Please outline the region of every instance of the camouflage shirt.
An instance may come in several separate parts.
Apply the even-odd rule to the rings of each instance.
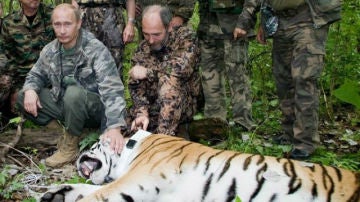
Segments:
[[[102,101],[105,107],[105,115],[107,119],[106,128],[113,128],[126,125],[124,120],[125,112],[124,87],[117,70],[115,62],[107,48],[91,33],[82,29],[73,52],[77,61],[62,61],[61,43],[56,39],[44,47],[37,62],[28,74],[24,85],[23,90],[34,89],[38,94],[43,87],[51,86],[50,90],[52,97],[56,102],[62,98],[64,92],[63,83],[63,78],[68,75],[63,75],[62,67],[70,64],[74,64],[73,76],[77,85],[81,86],[90,91],[99,94]]]
[[[41,50],[46,44],[55,38],[55,37],[51,23],[51,16],[52,8],[46,6],[40,3],[39,9],[31,25],[26,17],[21,10],[13,13],[7,16],[3,19],[3,24],[1,29],[0,42],[0,54],[4,54],[8,59],[7,65],[2,69],[0,69],[0,74],[7,74],[13,76],[16,82],[18,82],[22,85],[27,72],[30,70],[38,58]]]
[[[199,10],[200,22],[198,28],[198,35],[200,39],[233,39],[233,32],[235,28],[238,17],[241,12],[244,0],[238,0],[230,1],[234,3],[235,7],[231,8],[218,9],[211,9],[211,5],[215,3],[215,0],[199,0]],[[249,37],[255,35],[252,28],[248,33]],[[228,13],[229,9],[234,9],[234,12],[229,12]],[[223,1],[218,1],[216,2],[220,3]],[[228,2],[227,0],[223,2]]]
[[[147,6],[156,4],[164,6],[168,6],[173,15],[176,16],[182,17],[185,21],[186,22],[190,19],[193,13],[194,8],[195,4],[196,1],[194,0],[137,0],[136,3],[140,5],[142,8],[143,9]]]
[[[113,4],[118,5],[127,3],[126,2],[126,0],[76,0],[78,4],[85,5],[100,5],[109,4]]]
[[[315,28],[340,20],[341,3],[340,0],[319,1],[311,0],[305,0],[306,4],[309,5],[312,22]],[[248,30],[255,25],[256,21],[256,14],[260,9],[261,4],[263,0],[249,0],[244,2],[244,8],[241,14],[238,19],[237,26],[238,27],[244,30]],[[272,5],[273,1],[272,0],[268,0],[268,4]]]
[[[199,80],[198,64],[200,57],[200,52],[194,32],[190,29],[185,27],[180,27],[171,32],[161,51],[152,51],[146,40],[143,40],[134,54],[132,58],[132,65],[138,64],[143,66],[148,69],[147,74],[147,79],[140,81],[129,78],[129,88],[133,102],[135,106],[135,114],[149,114],[149,110],[159,103],[155,102],[158,98],[159,89],[163,84],[165,82],[170,81],[176,89],[178,87],[189,104],[188,109],[189,115],[191,118],[195,111],[196,99],[199,94],[200,87]]]

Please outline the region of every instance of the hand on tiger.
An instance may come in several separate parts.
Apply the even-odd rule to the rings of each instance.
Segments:
[[[39,108],[42,108],[42,106],[40,102],[39,98],[37,94],[34,90],[26,90],[24,93],[24,108],[26,111],[27,112],[31,114],[35,117],[37,117],[38,113],[37,113]]]
[[[244,30],[240,28],[235,28],[233,32],[233,36],[235,40],[239,38],[245,37],[247,34],[248,33]]]
[[[110,147],[114,152],[120,154],[124,146],[125,142],[124,138],[121,133],[120,130],[120,128],[113,128],[105,131],[101,137],[100,136],[101,141],[109,141],[110,145]]]
[[[137,131],[138,129],[147,130],[147,128],[149,124],[149,118],[147,116],[143,115],[142,116],[138,116],[132,123],[131,127],[131,131]]]

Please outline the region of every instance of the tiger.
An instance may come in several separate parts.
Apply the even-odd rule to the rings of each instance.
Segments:
[[[92,181],[93,184],[66,184],[58,185],[44,194],[39,201],[46,202],[72,201],[91,202],[99,201],[114,202],[167,202],[171,201],[180,202],[213,202],[230,201],[253,202],[278,201],[285,202],[289,201],[294,202],[314,201],[319,202],[360,202],[360,173],[357,172],[319,164],[256,154],[249,154],[226,150],[220,150],[181,138],[162,134],[154,134],[144,131],[137,131],[127,142],[120,154],[114,153],[109,147],[109,143],[105,141],[96,142],[88,151],[82,153],[76,162],[79,175]]]

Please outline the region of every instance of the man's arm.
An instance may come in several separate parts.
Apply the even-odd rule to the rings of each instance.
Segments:
[[[233,34],[234,34],[234,38],[238,38],[246,36],[246,35],[249,31],[251,29],[255,26],[256,22],[256,14],[259,10],[261,5],[261,0],[246,0],[244,3],[243,9],[241,14],[239,16],[237,24]]]
[[[136,7],[135,0],[127,0],[126,6],[127,10],[127,16],[128,20],[127,21],[126,26],[123,32],[123,39],[124,43],[127,43],[132,41],[135,35],[135,27],[134,29],[135,21],[135,9]]]
[[[170,3],[169,5],[172,10],[173,14],[175,18],[178,17],[182,18],[183,22],[183,23],[187,23],[188,21],[192,16],[194,9],[196,1],[197,0],[177,0],[179,1],[174,1],[174,3]]]
[[[163,72],[164,73],[171,77],[175,77],[181,79],[189,79],[197,67],[199,61],[200,55],[200,50],[198,46],[197,39],[193,31],[187,28],[183,27],[178,29],[175,34],[176,38],[172,39],[176,41],[172,44],[177,48],[173,48],[174,51],[169,59],[161,63],[159,67],[168,67],[168,69]]]
[[[116,153],[120,153],[123,148],[125,142],[123,137],[121,133],[121,127],[126,127],[125,116],[126,105],[124,97],[124,87],[116,67],[116,64],[110,52],[101,42],[97,40],[93,40],[91,44],[88,45],[86,52],[88,57],[94,64],[93,68],[95,71],[100,97],[105,107],[106,125],[106,129],[100,138],[104,141],[110,141],[110,146]]]

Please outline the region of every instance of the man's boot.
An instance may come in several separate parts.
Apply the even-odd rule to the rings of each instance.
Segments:
[[[76,159],[79,153],[79,149],[78,145],[81,137],[72,135],[65,131],[63,136],[59,139],[58,145],[58,149],[56,153],[46,159],[45,162],[46,166],[48,166],[54,168],[58,168],[63,166],[66,164],[70,163]]]

